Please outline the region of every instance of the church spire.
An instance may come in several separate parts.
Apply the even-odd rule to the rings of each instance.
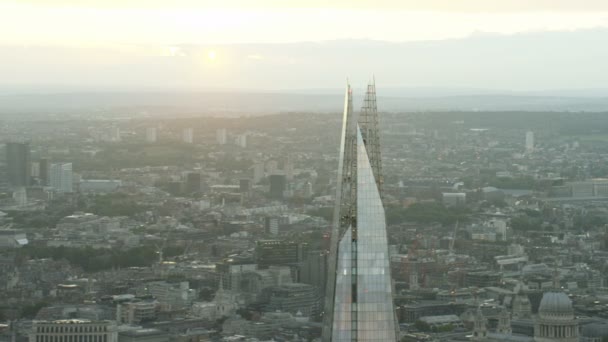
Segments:
[[[485,316],[484,316],[480,306],[478,306],[477,309],[474,320],[474,324],[473,339],[475,341],[480,341],[484,340],[487,336],[487,330],[486,321],[487,323]]]
[[[503,307],[499,315],[499,320],[497,328],[497,332],[501,334],[510,335],[512,334],[511,321],[511,316],[507,309]]]

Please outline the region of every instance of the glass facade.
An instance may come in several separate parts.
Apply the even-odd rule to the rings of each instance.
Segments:
[[[337,250],[337,260],[331,341],[397,341],[396,324],[393,300],[384,210],[370,161],[359,127],[357,125],[356,162],[356,215],[355,224],[346,229],[340,239]]]

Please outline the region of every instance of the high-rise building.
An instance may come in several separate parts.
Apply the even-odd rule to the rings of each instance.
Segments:
[[[31,162],[30,165],[30,177],[33,177],[33,179],[38,179],[39,175],[39,169],[40,165],[39,162]]]
[[[377,186],[378,192],[382,197],[384,177],[382,170],[382,161],[380,149],[379,130],[379,123],[376,98],[375,81],[373,81],[368,84],[361,112],[357,119],[363,142],[367,152],[368,158]]]
[[[13,193],[13,199],[17,206],[25,206],[27,203],[27,193],[25,187],[21,187],[16,189]]]
[[[190,194],[200,192],[202,188],[202,178],[201,173],[195,172],[191,172],[186,175],[186,180],[185,184],[186,192]]]
[[[279,234],[280,226],[280,219],[277,217],[266,217],[265,220],[265,232],[268,234],[273,235],[277,235]]]
[[[5,193],[8,189],[8,183],[7,162],[7,149],[6,145],[0,145],[0,193]]]
[[[275,174],[269,176],[270,190],[270,197],[274,199],[282,199],[287,186],[286,180],[286,176],[281,174]]]
[[[185,184],[184,182],[178,181],[171,181],[166,184],[167,189],[167,192],[175,196],[180,196],[183,192]]]
[[[193,142],[193,129],[191,128],[185,128],[182,133],[182,139],[184,143],[192,144]]]
[[[30,163],[30,148],[29,143],[24,143],[10,142],[6,144],[6,165],[8,185],[14,187],[18,187],[29,186],[31,178]]]
[[[257,271],[257,264],[250,260],[241,260],[234,258],[225,259],[215,265],[219,279],[218,280],[221,287],[226,290],[238,290],[245,273]]]
[[[235,137],[235,145],[236,145],[242,148],[246,148],[247,146],[247,135],[245,134],[240,134]]]
[[[303,193],[302,193],[305,198],[309,198],[313,196],[314,195],[314,191],[313,186],[311,182],[306,182],[304,185],[303,189]]]
[[[151,143],[155,143],[157,140],[157,128],[155,127],[148,127],[146,130],[146,142]]]
[[[275,160],[269,160],[266,164],[266,172],[269,174],[274,174],[277,172],[278,168],[278,162]]]
[[[533,151],[535,146],[534,137],[534,132],[530,131],[527,131],[525,137],[525,148],[527,152],[529,152]]]
[[[50,182],[50,163],[49,159],[43,158],[38,161],[39,166],[39,170],[38,175],[40,185],[44,186],[48,186]]]
[[[266,303],[265,307],[265,311],[275,312],[276,311],[288,312],[294,314],[299,312],[303,315],[309,317],[318,313],[319,305],[319,297],[316,289],[313,285],[298,283],[292,283],[264,288],[260,296],[262,302]]]
[[[153,295],[164,308],[177,309],[190,306],[194,299],[195,293],[189,286],[189,282],[185,281],[177,284],[163,281],[155,281],[146,284],[149,294]]]
[[[323,331],[323,342],[362,341],[398,341],[398,328],[392,294],[393,290],[390,268],[385,216],[381,196],[382,182],[380,150],[376,103],[375,86],[373,82],[368,86],[362,113],[359,117],[353,110],[351,88],[347,85],[344,111],[334,214],[331,237]]]
[[[244,178],[239,180],[239,192],[245,194],[250,192],[251,190],[251,180],[247,178]]]
[[[256,242],[256,261],[260,267],[295,265],[302,261],[307,245],[305,244],[292,241],[272,240],[260,240]]]
[[[288,156],[285,162],[284,166],[284,170],[287,180],[291,181],[292,179],[293,181],[294,173],[294,166],[292,161],[290,157]]]
[[[216,140],[217,144],[221,145],[225,145],[227,142],[227,131],[225,128],[221,128],[216,130]]]
[[[316,250],[314,251],[310,251],[306,254],[305,259],[301,264],[300,269],[300,282],[315,286],[321,294],[324,293],[326,287],[327,273],[327,263],[328,255],[326,251]]]
[[[121,140],[120,128],[116,126],[112,126],[110,129],[109,138],[110,141],[115,142],[120,142]]]
[[[69,193],[73,192],[73,184],[72,163],[57,163],[51,164],[50,171],[50,186],[57,190],[59,192],[65,193]]]
[[[264,177],[265,173],[265,168],[264,163],[261,162],[255,163],[252,168],[253,174],[252,179],[253,177],[253,183],[256,184],[260,182]]]

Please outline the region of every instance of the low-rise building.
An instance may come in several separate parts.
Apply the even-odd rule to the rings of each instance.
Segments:
[[[451,314],[453,315],[424,316],[418,319],[427,324],[432,328],[440,328],[449,326],[453,328],[463,327],[463,323],[459,316]]]
[[[115,321],[94,321],[74,319],[68,320],[44,321],[34,321],[32,327],[31,333],[29,337],[29,342],[118,342],[118,335]]]
[[[169,335],[165,332],[158,329],[151,328],[149,329],[139,329],[133,330],[123,331],[118,334],[118,342],[169,342]]]
[[[443,193],[442,196],[442,201],[444,205],[444,206],[449,207],[458,206],[462,206],[466,204],[466,193]]]

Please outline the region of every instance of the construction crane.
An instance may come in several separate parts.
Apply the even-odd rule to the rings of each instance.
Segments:
[[[194,242],[193,240],[188,240],[188,241],[185,248],[184,249],[183,253],[181,254],[180,259],[185,260],[186,260],[188,256],[188,252],[189,252],[191,247]]]
[[[163,240],[162,245],[156,244],[155,245],[157,249],[156,250],[156,255],[157,253],[159,258],[157,263],[162,264],[164,260],[163,257],[163,250],[165,246],[166,242],[166,240]]]
[[[419,257],[418,252],[420,242],[419,240],[420,236],[419,234],[408,249],[408,253],[407,272],[409,277],[410,287],[412,289],[417,289],[422,286],[425,287],[426,281],[426,268],[423,260]]]
[[[458,219],[455,225],[454,230],[451,241],[450,240],[449,247],[449,256],[452,257],[454,256],[454,246],[457,234],[459,223]]]
[[[155,243],[156,249],[156,254],[158,254],[159,258],[159,264],[162,264],[164,261],[164,249],[166,246],[166,244],[170,234],[170,232],[168,232],[165,237],[162,241],[162,244],[160,245],[157,243]]]

